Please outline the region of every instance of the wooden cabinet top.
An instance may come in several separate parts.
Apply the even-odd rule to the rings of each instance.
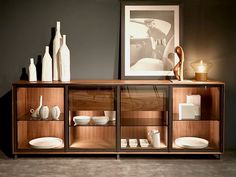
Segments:
[[[55,86],[74,85],[131,85],[135,84],[140,85],[224,85],[224,82],[218,81],[214,81],[200,82],[192,80],[181,81],[173,80],[74,80],[67,82],[56,81],[48,82],[39,81],[35,82],[32,82],[20,80],[12,84],[15,85],[41,86]]]

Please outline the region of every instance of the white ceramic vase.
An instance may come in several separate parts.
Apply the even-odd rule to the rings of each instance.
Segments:
[[[56,105],[51,108],[51,113],[52,119],[57,120],[59,120],[59,117],[61,112],[59,106]]]
[[[66,35],[63,35],[63,39],[62,42],[63,40],[61,47],[59,51],[59,60],[60,72],[59,70],[60,76],[60,80],[63,81],[70,81],[70,51],[67,46],[66,43]]]
[[[34,59],[32,58],[30,58],[29,73],[29,80],[30,82],[34,82],[37,81],[37,76],[36,67],[34,63]]]
[[[56,28],[56,32],[53,42],[53,80],[58,81],[59,79],[59,50],[61,46],[62,42],[62,37],[60,31],[60,23],[58,20]]]
[[[42,81],[52,81],[52,59],[49,53],[49,48],[50,47],[46,46],[45,51],[44,58],[43,56],[42,63]]]
[[[43,119],[47,119],[49,115],[49,110],[48,106],[41,106],[40,110],[39,111],[40,117]]]
[[[35,110],[33,109],[30,110],[31,116],[35,118],[40,116],[39,113],[40,110],[42,106],[42,100],[43,98],[41,94],[40,97],[39,105]]]

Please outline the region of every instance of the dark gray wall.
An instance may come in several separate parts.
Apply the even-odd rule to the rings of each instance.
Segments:
[[[20,78],[22,68],[29,66],[29,58],[32,57],[36,59],[43,55],[45,46],[49,44],[52,39],[51,30],[55,25],[57,20],[61,21],[61,32],[67,35],[67,43],[71,52],[71,61],[72,79],[118,79],[119,43],[120,17],[120,9],[119,0],[49,0],[45,1],[39,0],[0,0],[0,71],[1,123],[1,127],[10,127],[9,119],[10,111],[11,102],[9,100],[11,97],[11,84]],[[236,46],[236,22],[234,18],[236,15],[236,4],[234,1],[210,0],[206,1],[202,0],[182,0],[183,7],[182,16],[183,21],[182,36],[183,46],[186,54],[185,71],[185,77],[191,79],[194,74],[189,65],[192,61],[200,59],[209,60],[214,64],[209,74],[209,78],[226,82],[226,122],[227,148],[236,148],[235,130],[236,120],[234,117],[234,104],[236,96],[235,69],[236,62],[235,58]],[[7,139],[5,134],[10,134],[10,129],[8,133],[2,128],[0,134],[3,141]]]

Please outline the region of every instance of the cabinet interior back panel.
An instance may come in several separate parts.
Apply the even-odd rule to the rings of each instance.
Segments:
[[[126,139],[149,139],[147,140],[151,141],[149,134],[150,131],[153,130],[158,130],[160,133],[161,141],[165,143],[163,144],[167,144],[167,130],[168,132],[167,126],[131,126],[121,126],[121,138]]]
[[[17,124],[17,134],[18,148],[23,148],[21,149],[29,148],[29,141],[35,138],[46,137],[55,137],[60,138],[64,140],[64,122],[62,121],[18,121]]]
[[[168,112],[166,111],[122,111],[121,114],[121,125],[167,125],[168,121]]]
[[[173,124],[173,141],[177,138],[181,137],[190,136],[196,137],[203,138],[209,141],[210,146],[213,146],[219,148],[220,144],[220,132],[219,121],[214,120],[216,121],[210,120],[212,121],[208,121],[204,120],[206,121],[174,121]]]
[[[133,87],[126,86],[128,87],[122,87],[121,92],[121,111],[164,111],[167,109],[166,106],[166,101],[167,97],[166,90],[164,89],[158,89],[158,87],[152,86],[142,86],[138,87],[132,86]]]
[[[179,112],[179,104],[182,103],[186,103],[186,96],[189,95],[200,95],[201,97],[201,119],[207,119],[205,120],[214,119],[219,120],[220,114],[220,88],[218,87],[194,87],[178,88],[180,87],[176,88],[173,88],[173,112],[174,114],[178,114]]]
[[[114,89],[77,89],[75,90],[70,90],[69,93],[69,108],[71,111],[84,110],[114,110],[115,108],[115,102],[114,93]]]
[[[30,109],[35,109],[39,106],[40,100],[40,96],[41,94],[43,98],[42,100],[42,104],[47,106],[50,108],[54,106],[54,105],[58,105],[61,111],[61,113],[64,113],[64,89],[62,88],[46,88],[40,87],[41,88],[36,88],[26,87],[28,88],[22,87],[24,88],[18,88],[17,91],[17,113],[18,117],[24,116],[28,114],[30,114]]]

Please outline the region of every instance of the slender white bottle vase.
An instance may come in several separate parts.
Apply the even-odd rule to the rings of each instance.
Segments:
[[[60,31],[60,23],[61,22],[57,21],[56,29],[56,33],[53,41],[53,80],[57,81],[58,79],[59,81],[59,50],[61,46],[62,42],[62,37]]]
[[[62,42],[63,40],[61,47],[59,51],[59,59],[60,73],[59,71],[60,75],[60,80],[63,81],[70,81],[70,51],[67,46],[66,43],[66,35],[63,35],[63,38]]]
[[[34,59],[32,58],[30,58],[29,73],[29,81],[32,82],[37,81],[37,76],[36,67],[34,63]]]
[[[42,63],[42,81],[52,81],[52,59],[49,53],[49,48],[50,47],[46,46],[45,51],[44,58],[43,56]]]

